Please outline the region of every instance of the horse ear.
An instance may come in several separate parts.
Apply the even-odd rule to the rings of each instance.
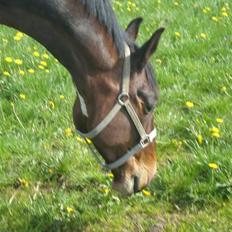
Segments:
[[[143,46],[136,51],[134,55],[135,55],[136,67],[137,65],[138,70],[142,70],[147,63],[150,57],[153,55],[157,48],[159,43],[160,38],[165,29],[166,28],[159,28],[151,37]]]
[[[140,26],[143,20],[144,19],[140,17],[138,18],[137,18],[131,21],[127,27],[126,32],[130,40],[135,41],[138,35],[139,29]]]

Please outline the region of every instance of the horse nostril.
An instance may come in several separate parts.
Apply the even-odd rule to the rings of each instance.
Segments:
[[[140,192],[139,191],[139,177],[137,176],[133,176],[134,180],[134,193]]]

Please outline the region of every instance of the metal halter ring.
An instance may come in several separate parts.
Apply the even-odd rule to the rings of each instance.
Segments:
[[[127,93],[121,93],[118,97],[118,101],[121,106],[124,106],[125,104],[129,99],[129,94]]]
[[[150,135],[146,136],[145,137],[141,139],[140,143],[143,148],[144,148],[149,144],[152,142],[149,136]]]

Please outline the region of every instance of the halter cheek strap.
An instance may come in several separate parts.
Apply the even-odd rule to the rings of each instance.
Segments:
[[[104,164],[101,163],[97,154],[94,151],[93,153],[97,161],[105,168],[110,170],[115,169],[119,167],[125,163],[129,158],[133,156],[141,150],[148,146],[157,136],[157,132],[154,128],[148,135],[146,132],[139,118],[130,101],[129,93],[130,79],[131,64],[130,57],[130,49],[125,42],[125,57],[123,69],[123,75],[121,91],[117,99],[116,103],[112,109],[100,123],[93,129],[87,133],[83,133],[77,129],[77,133],[82,137],[91,139],[95,137],[107,127],[121,109],[125,108],[136,129],[140,136],[140,142],[124,154],[117,160],[109,164],[104,163]],[[83,109],[83,102],[82,102],[81,110],[84,115],[88,114]],[[82,98],[79,94],[80,102]],[[84,104],[86,107],[85,103]]]

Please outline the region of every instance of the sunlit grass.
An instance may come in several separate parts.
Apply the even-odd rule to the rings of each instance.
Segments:
[[[162,39],[158,51],[151,61],[156,70],[160,91],[159,103],[154,115],[159,133],[157,142],[158,152],[158,175],[147,190],[128,199],[113,192],[110,186],[112,175],[103,174],[81,139],[75,135],[75,130],[72,120],[72,107],[75,97],[75,91],[69,74],[44,48],[24,34],[2,26],[0,28],[0,205],[0,231],[139,231],[158,231],[163,228],[163,231],[231,231],[232,199],[232,127],[231,123],[232,113],[232,76],[231,69],[232,61],[231,38],[231,4],[220,0],[212,1],[144,1],[140,0],[130,1],[115,1],[114,6],[121,24],[124,28],[134,18],[138,16],[144,17],[144,22],[139,33],[138,44],[144,43],[159,26],[165,26],[166,30]]]

